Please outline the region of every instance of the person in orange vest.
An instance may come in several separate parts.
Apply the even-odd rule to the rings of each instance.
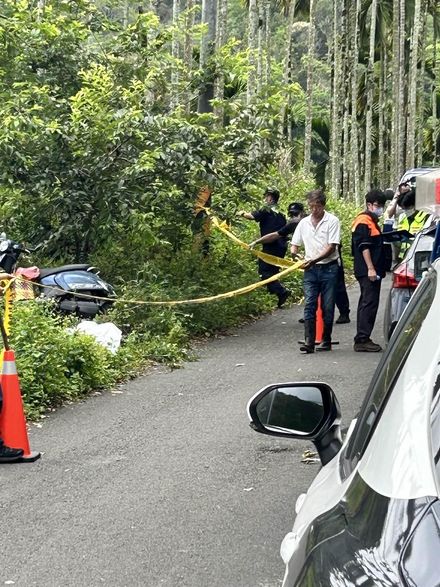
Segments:
[[[355,218],[352,225],[352,254],[354,258],[354,273],[360,287],[360,296],[357,311],[357,330],[354,340],[354,352],[380,352],[383,348],[378,344],[373,342],[370,337],[374,326],[380,299],[381,281],[386,274],[384,245],[382,233],[377,220],[383,215],[386,198],[385,194],[380,190],[375,189],[367,193],[365,199],[366,209]]]

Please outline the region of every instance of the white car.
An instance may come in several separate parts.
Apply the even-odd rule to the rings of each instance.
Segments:
[[[305,495],[299,497],[296,504],[297,515],[293,528],[281,544],[281,554],[286,565],[283,587],[331,587],[372,586],[438,587],[440,582],[440,265],[440,258],[424,276],[401,317],[373,377],[357,419],[352,422],[345,438],[341,439],[339,406],[333,391],[324,383],[285,383],[268,386],[257,393],[247,405],[252,427],[262,434],[313,440],[323,466]]]

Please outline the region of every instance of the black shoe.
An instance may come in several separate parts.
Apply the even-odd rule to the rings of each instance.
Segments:
[[[280,308],[282,307],[288,298],[290,295],[291,297],[291,291],[289,290],[285,290],[285,292],[281,294],[278,295],[278,300],[277,307]]]
[[[331,341],[323,341],[316,347],[316,351],[331,351],[332,349]]]
[[[346,324],[351,322],[348,314],[341,314],[335,322],[337,324]]]
[[[2,445],[0,448],[0,463],[4,463],[17,461],[23,456],[24,452],[22,449],[18,449],[12,448]]]
[[[301,318],[297,321],[300,323],[304,324],[304,318]]]
[[[378,344],[370,340],[363,342],[355,342],[353,347],[355,352],[378,352],[382,351],[382,347]]]
[[[301,345],[299,351],[303,354],[310,354],[314,353],[314,349],[315,350],[313,345],[305,344],[305,343]]]

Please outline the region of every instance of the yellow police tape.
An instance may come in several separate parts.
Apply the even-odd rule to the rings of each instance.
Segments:
[[[92,295],[72,292],[75,298],[100,300],[108,302],[141,305],[161,305],[170,306],[188,304],[199,304],[233,297],[251,292],[283,277],[295,270],[300,270],[304,261],[299,261],[295,262],[255,250],[241,240],[231,232],[226,222],[220,220],[209,211],[208,207],[204,209],[212,221],[214,226],[241,247],[252,252],[256,256],[270,264],[280,267],[282,271],[268,278],[238,289],[220,294],[199,298],[182,300],[166,301],[150,301],[119,298],[114,299]],[[6,292],[5,307],[5,315],[4,320],[6,331],[9,334],[9,327],[11,310],[12,298],[10,287],[14,280],[30,282],[21,276],[14,276],[7,284],[4,290]],[[33,285],[42,289],[48,289],[63,294],[67,293],[63,289],[52,286],[46,286],[38,283],[32,282]]]
[[[204,208],[213,223],[213,225],[244,249],[248,250],[255,256],[270,264],[283,268],[284,267],[291,267],[296,264],[291,259],[285,259],[256,250],[250,247],[250,245],[243,242],[235,235],[231,232],[226,222],[225,221],[221,221],[215,216],[210,213],[209,209]]]
[[[111,298],[73,292],[71,293],[75,298],[101,300],[109,302],[139,305],[163,305],[170,306],[188,304],[199,304],[229,298],[248,293],[266,285],[287,275],[293,271],[301,268],[303,260],[293,264],[289,267],[266,279],[235,290],[216,295],[199,298],[182,300],[166,301],[154,301],[136,300],[120,298]],[[42,289],[47,289],[64,294],[67,292],[63,289],[52,286],[47,286],[37,283],[33,285]],[[16,280],[23,280],[22,276],[14,276],[11,281]]]

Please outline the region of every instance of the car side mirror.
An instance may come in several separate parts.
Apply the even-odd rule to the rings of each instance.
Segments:
[[[332,389],[325,383],[296,382],[270,385],[261,390],[251,398],[247,407],[251,427],[258,432],[270,435],[309,440],[315,444],[323,465],[330,461],[339,451],[342,445],[340,429],[340,410],[339,405]]]

